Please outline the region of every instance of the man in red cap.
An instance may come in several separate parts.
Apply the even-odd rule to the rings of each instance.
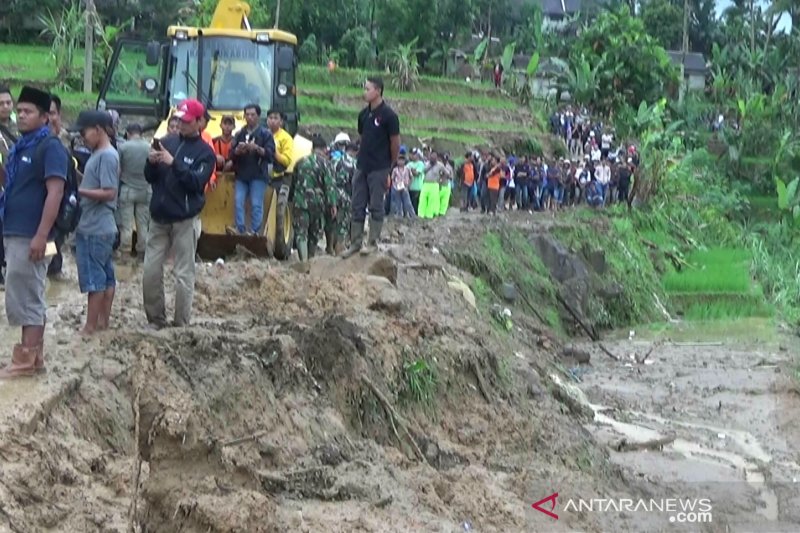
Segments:
[[[171,249],[175,252],[173,273],[175,277],[176,297],[174,326],[186,326],[190,324],[195,278],[195,257],[199,226],[196,221],[205,203],[204,191],[216,166],[216,158],[213,150],[201,137],[201,125],[206,109],[198,100],[188,99],[181,103],[173,116],[180,118],[179,135],[169,135],[154,143],[145,166],[145,177],[152,187],[150,232],[146,247],[143,277],[143,300],[148,321],[153,327],[160,328],[167,325],[163,279],[164,264]]]

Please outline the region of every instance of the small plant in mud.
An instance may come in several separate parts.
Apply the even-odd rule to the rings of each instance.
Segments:
[[[399,396],[404,403],[409,403],[413,402],[431,405],[435,394],[438,383],[436,370],[429,361],[420,358],[415,360],[407,361],[403,364],[401,389],[399,392]]]

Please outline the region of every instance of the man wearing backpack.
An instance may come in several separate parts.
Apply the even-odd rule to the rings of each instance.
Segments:
[[[10,325],[22,328],[21,342],[13,347],[11,362],[0,371],[0,379],[28,376],[44,370],[43,341],[46,318],[45,285],[47,267],[54,250],[54,225],[58,217],[64,191],[68,162],[67,154],[56,137],[51,136],[48,126],[48,114],[50,107],[50,97],[48,93],[26,86],[21,91],[17,105],[18,126],[21,136],[10,152],[5,167],[5,191],[0,200],[0,210],[3,220],[8,282],[5,295],[6,313]]]

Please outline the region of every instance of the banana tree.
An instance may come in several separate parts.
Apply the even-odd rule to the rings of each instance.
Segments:
[[[599,75],[604,65],[602,58],[593,68],[585,56],[582,56],[573,69],[568,70],[562,78],[560,85],[562,90],[568,90],[573,100],[578,104],[582,105],[594,103],[597,92]]]
[[[419,38],[418,36],[411,41],[405,44],[400,44],[395,48],[389,52],[389,66],[393,76],[393,84],[398,90],[405,91],[411,91],[415,89],[419,74],[419,69],[418,54],[422,51],[416,46]]]

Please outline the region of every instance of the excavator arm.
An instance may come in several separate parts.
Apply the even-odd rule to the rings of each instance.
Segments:
[[[219,0],[209,27],[217,29],[250,29],[248,18],[251,11],[250,5],[244,1],[236,0]]]

